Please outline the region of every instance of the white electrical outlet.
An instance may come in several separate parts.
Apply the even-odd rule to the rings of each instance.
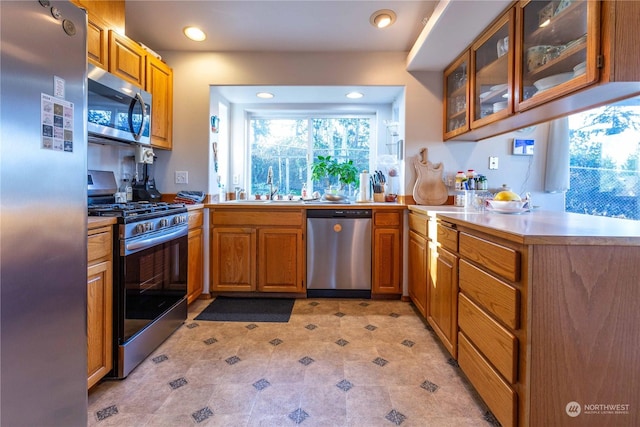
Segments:
[[[492,170],[497,170],[498,168],[498,157],[492,157],[489,157],[489,169]]]
[[[178,184],[188,184],[188,172],[186,171],[176,171],[175,174],[175,183]]]
[[[238,185],[239,183],[239,175],[235,174],[234,176],[233,174],[233,183],[234,185]]]

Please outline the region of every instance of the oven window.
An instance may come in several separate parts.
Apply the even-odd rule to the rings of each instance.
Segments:
[[[124,327],[123,336],[119,337],[121,343],[128,340],[186,296],[187,290],[187,236],[179,238],[127,256],[124,260],[124,275],[123,279],[124,287],[120,292],[124,292]]]

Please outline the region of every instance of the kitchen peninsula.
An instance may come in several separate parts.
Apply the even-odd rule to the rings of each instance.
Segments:
[[[639,422],[637,408],[633,408],[640,400],[638,360],[640,356],[640,313],[635,305],[640,299],[640,222],[559,212],[535,211],[519,215],[446,211],[420,206],[409,206],[410,233],[426,234],[437,252],[442,248],[449,255],[447,264],[427,254],[428,285],[425,294],[426,317],[431,324],[433,317],[428,308],[443,306],[430,300],[438,296],[438,287],[451,285],[451,325],[444,331],[452,346],[448,348],[464,372],[503,426],[554,425],[560,419],[582,426],[635,425]],[[620,411],[586,411],[594,405],[619,405]],[[578,418],[574,418],[576,408],[584,412]],[[448,274],[433,271],[447,267]],[[436,315],[434,331],[439,329]],[[410,239],[409,259],[412,252]]]

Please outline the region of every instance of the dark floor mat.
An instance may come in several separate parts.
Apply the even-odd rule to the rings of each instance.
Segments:
[[[288,322],[291,314],[295,299],[285,298],[247,298],[225,297],[219,296],[201,312],[194,320],[220,321],[235,322],[280,322],[284,323]]]

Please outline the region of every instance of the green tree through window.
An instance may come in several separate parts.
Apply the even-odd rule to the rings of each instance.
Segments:
[[[263,194],[269,191],[266,181],[269,167],[272,167],[274,174],[274,184],[281,194],[301,195],[302,186],[306,184],[310,192],[316,190],[321,191],[322,184],[310,182],[310,165],[317,156],[330,156],[340,161],[352,160],[358,170],[369,169],[373,135],[371,131],[376,117],[369,115],[329,116],[310,115],[303,117],[250,117],[249,122],[249,134],[251,183],[249,192]]]

